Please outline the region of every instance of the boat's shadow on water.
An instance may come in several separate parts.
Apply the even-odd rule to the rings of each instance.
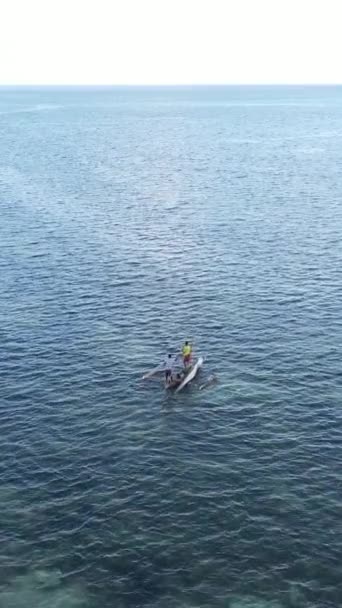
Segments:
[[[195,383],[191,383],[191,385],[185,388],[181,393],[177,394],[175,390],[165,390],[161,402],[161,407],[164,411],[167,410],[172,411],[181,409],[184,407],[192,407],[196,408],[203,404],[203,400],[204,394],[208,394],[201,389],[202,385],[200,379]]]
[[[219,383],[219,379],[215,374],[211,374],[205,378],[201,377],[201,373],[199,373],[195,381],[191,382],[191,385],[185,388],[181,395],[177,394],[175,390],[170,391],[165,391],[165,398],[162,403],[162,407],[171,409],[178,405],[197,405],[199,400],[202,400],[204,395],[215,388],[216,388]]]

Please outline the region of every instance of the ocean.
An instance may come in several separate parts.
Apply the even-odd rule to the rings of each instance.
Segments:
[[[0,608],[338,608],[342,606],[342,315],[342,87],[245,87],[0,88],[0,425]],[[178,352],[186,338],[193,342],[195,352],[206,358],[198,379],[177,396],[165,390],[159,380],[142,381],[142,374],[156,366],[168,351]],[[218,381],[204,390],[198,389],[212,373]]]

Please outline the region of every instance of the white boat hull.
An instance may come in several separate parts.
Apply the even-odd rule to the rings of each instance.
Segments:
[[[176,393],[180,392],[186,385],[194,379],[202,365],[204,361],[203,357],[199,357],[199,358],[195,364],[190,372],[186,376],[183,381],[178,387],[176,390]]]

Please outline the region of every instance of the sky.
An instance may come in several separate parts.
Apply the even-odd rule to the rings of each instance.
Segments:
[[[342,83],[342,0],[0,0],[0,85],[107,84],[219,84]]]

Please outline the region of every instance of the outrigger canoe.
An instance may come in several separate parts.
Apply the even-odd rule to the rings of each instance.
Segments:
[[[171,379],[165,382],[165,389],[176,389],[177,394],[179,392],[188,384],[193,380],[202,366],[204,361],[203,357],[199,357],[199,358],[195,360],[193,364],[184,369],[180,368],[172,374]],[[143,379],[148,379],[158,375],[165,371],[165,366],[160,366],[155,368],[148,373],[144,374]]]

